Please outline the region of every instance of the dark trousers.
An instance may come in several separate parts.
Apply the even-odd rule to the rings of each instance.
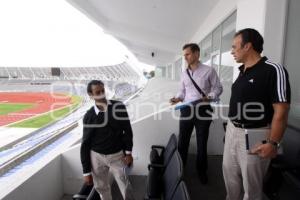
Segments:
[[[193,105],[180,109],[181,114],[180,117],[179,129],[178,150],[181,156],[184,166],[186,165],[187,159],[190,140],[194,128],[194,126],[196,130],[197,148],[197,157],[196,166],[199,173],[205,173],[207,169],[207,142],[209,133],[209,129],[211,122],[211,115],[212,109],[210,105],[198,106]]]

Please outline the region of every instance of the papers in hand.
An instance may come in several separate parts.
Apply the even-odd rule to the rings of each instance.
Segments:
[[[214,103],[212,102],[216,103],[219,101],[215,99],[211,99],[203,101],[204,100],[200,99],[199,100],[184,102],[183,102],[176,104],[175,109],[176,110],[178,110],[182,109],[186,107],[191,107],[189,106],[196,105],[197,103],[206,102]]]
[[[270,132],[270,128],[266,127],[265,128],[249,129],[245,129],[245,134],[246,150],[249,154],[253,154],[253,150],[256,149],[257,146],[262,144],[268,137],[269,139]]]
[[[175,109],[175,110],[179,110],[192,105],[190,104],[193,102],[182,102],[184,103],[180,103],[176,104]]]

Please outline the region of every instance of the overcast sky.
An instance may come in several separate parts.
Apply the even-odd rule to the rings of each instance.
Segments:
[[[38,67],[43,66],[97,66],[115,64],[124,61],[125,55],[130,54],[125,46],[112,37],[104,33],[100,27],[64,0],[0,0],[0,66],[34,66]]]

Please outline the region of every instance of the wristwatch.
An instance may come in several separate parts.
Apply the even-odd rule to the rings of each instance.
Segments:
[[[280,146],[280,142],[277,142],[270,139],[266,139],[268,140],[266,142],[272,145],[276,148],[278,149]]]

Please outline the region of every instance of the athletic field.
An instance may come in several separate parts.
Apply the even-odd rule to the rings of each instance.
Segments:
[[[0,126],[18,127],[27,128],[39,128],[43,126],[61,118],[69,113],[79,105],[81,101],[81,98],[77,96],[70,96],[65,94],[57,93],[28,92],[24,93],[18,92],[0,92]]]

